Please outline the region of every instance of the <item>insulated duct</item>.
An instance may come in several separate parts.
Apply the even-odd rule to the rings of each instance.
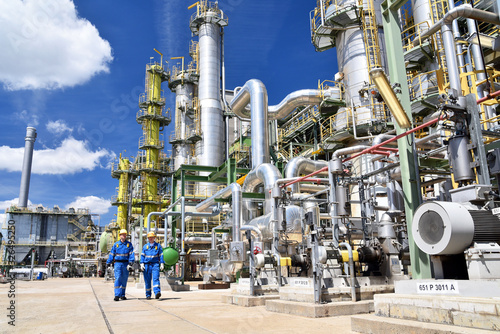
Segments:
[[[285,178],[291,178],[299,176],[303,174],[308,174],[316,171],[324,167],[328,166],[328,162],[323,160],[316,161],[304,158],[299,156],[291,159],[286,166],[285,171]],[[299,183],[295,183],[290,186],[294,194],[299,191]],[[327,175],[328,171],[324,171],[323,175]]]
[[[286,232],[289,238],[297,240],[301,234],[302,228],[302,213],[303,209],[297,206],[292,205],[285,208],[286,212],[285,216],[286,224]],[[273,238],[274,226],[272,223],[272,212],[267,214],[253,219],[244,226],[254,226],[260,230],[262,234],[262,242],[271,242]]]
[[[225,188],[219,191],[214,195],[200,203],[196,207],[196,211],[200,212],[202,211],[206,211],[210,206],[216,204],[215,200],[219,198],[227,198],[232,195],[233,224],[232,234],[233,241],[240,241],[240,230],[242,218],[242,213],[241,209],[242,203],[242,193],[240,185],[237,183],[233,183]]]
[[[244,108],[251,102],[250,115],[252,136],[251,134],[252,154],[252,169],[256,168],[261,164],[270,162],[269,144],[268,115],[268,102],[267,91],[263,83],[255,78],[247,81],[235,96],[231,102],[230,107],[235,114],[243,120],[247,120],[247,115]]]
[[[265,203],[264,213],[270,213],[272,208],[272,200],[270,192],[273,188],[277,180],[281,179],[281,174],[277,167],[269,163],[263,163],[249,173],[245,179],[242,190],[245,192],[255,193],[260,185],[264,185]],[[243,202],[245,209],[243,219],[246,221],[256,216],[256,203],[247,200]]]

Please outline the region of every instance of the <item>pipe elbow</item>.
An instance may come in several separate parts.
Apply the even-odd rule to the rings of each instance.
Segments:
[[[251,120],[251,112],[246,108],[249,103],[257,96],[262,96],[267,102],[267,91],[264,84],[260,80],[256,79],[249,79],[238,92],[233,99],[230,104],[231,109],[236,116],[242,120],[247,121]]]
[[[293,92],[288,95],[277,105],[273,106],[269,106],[269,119],[272,120],[286,118],[295,108],[306,105],[317,105],[321,103],[322,99],[320,90],[314,89],[304,89]]]

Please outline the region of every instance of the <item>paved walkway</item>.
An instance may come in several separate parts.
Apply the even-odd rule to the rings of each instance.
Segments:
[[[15,281],[15,297],[9,298],[10,284],[0,284],[0,333],[138,333],[142,332],[161,333],[236,333],[240,334],[253,333],[306,333],[310,334],[339,332],[345,334],[351,333],[350,316],[314,319],[270,312],[266,311],[264,306],[248,308],[222,303],[220,295],[229,293],[229,290],[197,290],[197,284],[193,284],[191,291],[185,292],[163,291],[160,300],[146,300],[144,290],[135,288],[135,284],[129,283],[126,301],[113,302],[113,282],[95,278],[75,278],[69,279],[55,278],[42,281]],[[15,307],[15,327],[8,325],[9,305],[13,300]]]

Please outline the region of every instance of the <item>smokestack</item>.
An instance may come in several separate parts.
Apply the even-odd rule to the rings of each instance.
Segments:
[[[34,144],[36,139],[36,129],[33,127],[27,127],[25,141],[25,146],[23,163],[20,190],[18,206],[21,207],[26,208],[28,203],[28,197],[30,180],[32,163],[33,151]]]

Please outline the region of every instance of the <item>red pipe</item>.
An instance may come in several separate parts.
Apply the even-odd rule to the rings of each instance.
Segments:
[[[388,155],[392,154],[386,151],[378,150],[374,150],[372,151],[371,152],[371,153],[385,155],[390,156]]]
[[[328,166],[326,166],[314,172],[303,177],[299,178],[284,185],[281,187],[287,187],[298,182],[304,181],[305,180],[320,173],[328,170]]]
[[[422,124],[414,128],[400,134],[394,137],[379,144],[375,145],[347,158],[343,159],[342,162],[345,162],[362,155],[368,153],[369,153],[387,144],[397,140],[401,138],[431,125],[437,123],[437,122],[446,118],[445,116],[439,116],[439,117],[435,119]]]
[[[364,154],[372,152],[382,152],[380,154],[388,154],[388,152],[376,150],[379,148],[400,138],[436,123],[441,120],[445,119],[447,116],[440,116],[435,119],[422,124],[416,127],[381,143],[373,146],[362,151],[350,157],[343,160],[342,162],[347,161]],[[290,182],[282,186],[282,188],[305,180],[320,173],[328,170],[328,166],[326,166],[314,172]],[[390,148],[383,148],[381,149],[393,151],[398,149]]]
[[[490,99],[492,99],[500,95],[500,90],[497,91],[493,93],[489,94],[486,96],[482,98],[477,100],[477,104],[479,104],[486,101]]]
[[[400,150],[398,148],[382,147],[381,149],[388,151],[397,152]]]

